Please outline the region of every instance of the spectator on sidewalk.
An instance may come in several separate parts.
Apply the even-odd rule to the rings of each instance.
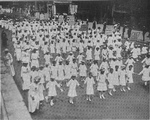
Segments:
[[[13,77],[14,75],[15,77],[15,72],[13,64],[13,60],[12,56],[9,52],[8,49],[5,49],[4,52],[5,53],[4,58],[5,64],[8,69]]]

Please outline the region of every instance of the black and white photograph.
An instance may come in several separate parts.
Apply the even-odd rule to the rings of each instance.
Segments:
[[[150,85],[150,0],[0,0],[0,78],[0,101],[1,109],[0,116],[2,120],[89,120],[110,120],[114,119],[121,120],[150,120],[150,93],[149,89]]]

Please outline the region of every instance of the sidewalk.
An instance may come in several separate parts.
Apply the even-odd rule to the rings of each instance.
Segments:
[[[1,94],[2,99],[1,97],[2,107],[2,113],[1,111],[2,120],[32,120],[32,119],[29,113],[28,112],[27,107],[26,107],[22,97],[13,79],[11,75],[7,73],[6,68],[4,64],[0,58],[1,77],[1,90],[2,96]]]

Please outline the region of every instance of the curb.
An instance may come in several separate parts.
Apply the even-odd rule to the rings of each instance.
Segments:
[[[13,79],[11,75],[6,72],[6,68],[3,62],[1,60],[1,83],[2,103],[3,101],[2,108],[3,120],[32,120],[31,116],[28,111],[27,107],[26,107],[22,97]]]

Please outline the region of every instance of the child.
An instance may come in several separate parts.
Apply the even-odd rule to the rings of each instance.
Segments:
[[[68,60],[70,64],[72,64],[74,57],[73,53],[71,51],[70,53],[66,59],[67,60]]]
[[[61,86],[56,82],[54,78],[50,78],[52,79],[46,84],[46,88],[48,88],[48,97],[51,97],[50,105],[53,106],[54,104],[54,102],[53,101],[55,96],[57,96],[56,87],[56,86],[60,88],[61,92],[63,92],[63,89],[59,87]],[[48,99],[48,98],[47,97],[47,99]]]
[[[79,67],[79,72],[80,70],[79,74],[81,78],[81,79],[85,77],[86,77],[87,73],[86,75],[87,69],[85,63],[82,61],[81,65]]]
[[[62,85],[62,81],[65,79],[64,74],[64,64],[63,66],[62,61],[60,61],[58,67],[57,71],[58,73],[57,80],[61,82],[61,86]]]
[[[54,61],[52,62],[51,71],[51,78],[57,79],[57,72],[58,66],[56,65],[56,61]]]
[[[93,61],[95,62],[90,66],[90,71],[94,77],[96,77],[98,73],[98,66],[97,61]]]
[[[39,96],[40,98],[39,97],[40,100],[41,105],[43,100],[44,100],[44,96],[43,92],[45,89],[43,84],[45,83],[44,76],[43,66],[40,66],[40,68],[38,74],[39,72],[38,76],[40,77],[40,80],[38,84],[39,86]]]
[[[39,67],[39,59],[38,61],[39,57],[38,53],[36,49],[34,49],[31,55],[31,67],[36,66],[34,67]]]
[[[120,87],[121,85],[120,90],[125,92],[126,90],[125,91],[126,81],[126,71],[124,66],[122,66],[120,73],[120,78],[119,76],[120,80],[119,78],[120,82]]]
[[[70,66],[69,61],[66,61],[66,63],[64,67],[65,77],[65,79],[70,79],[71,77],[71,64]]]
[[[116,64],[114,72],[113,75],[114,73],[114,78],[113,85],[115,86],[119,86],[119,66],[117,65]],[[114,91],[116,91],[115,88]]]
[[[56,65],[59,65],[59,62],[62,61],[63,61],[63,59],[61,55],[59,54],[58,54],[55,59],[56,63]]]
[[[30,88],[28,94],[28,106],[29,112],[34,113],[38,108],[39,110],[39,97],[38,88],[38,84],[40,80],[40,79],[37,75],[37,78],[36,76],[30,86]]]
[[[143,70],[137,75],[141,75],[142,73],[142,81],[144,81],[146,87],[148,81],[150,81],[150,69],[148,65],[146,65],[144,69],[143,67]]]
[[[55,53],[55,44],[53,40],[52,39],[50,46],[50,51],[52,54]]]
[[[79,65],[83,60],[84,55],[81,53],[77,56],[78,62]]]
[[[66,84],[67,86],[68,87],[69,87],[68,95],[69,99],[69,103],[74,104],[73,100],[75,96],[76,97],[77,96],[76,87],[80,85],[79,84],[77,80],[76,79],[75,80],[76,76],[72,76],[70,81]]]
[[[71,74],[72,76],[76,76],[77,77],[78,72],[77,74],[78,67],[76,61],[76,59],[73,59],[73,63],[69,65],[71,65]]]
[[[134,59],[130,56],[125,63],[126,65],[127,63],[127,69],[131,64],[133,67],[135,62]]]
[[[93,86],[95,83],[93,76],[92,78],[92,73],[89,73],[89,78],[88,76],[84,82],[84,84],[87,84],[86,90],[87,98],[87,102],[88,100],[91,101],[91,96],[94,95],[94,90]]]
[[[90,60],[88,61],[92,60],[92,50],[90,46],[87,47],[86,56],[87,56],[86,59],[87,61]]]
[[[51,74],[51,67],[50,69],[49,64],[46,64],[43,70],[44,71],[45,81],[49,81],[51,77],[50,72]]]
[[[110,68],[110,70],[108,74],[108,77],[107,78],[109,83],[108,87],[109,89],[109,93],[108,91],[109,95],[113,96],[112,95],[112,90],[114,90],[114,84],[113,86],[114,78],[114,73],[113,75],[114,69],[112,68]]]
[[[133,83],[133,72],[134,74],[133,69],[133,65],[130,65],[129,68],[126,69],[127,75],[127,89],[130,90],[129,84]]]
[[[18,41],[16,47],[15,46],[16,49],[15,50],[17,61],[20,61],[21,59],[21,48],[20,41]]]
[[[150,55],[148,54],[145,56],[147,57],[142,60],[143,66],[143,67],[147,65],[149,65],[150,67]]]
[[[100,48],[99,47],[95,47],[95,53],[94,51],[95,59],[95,60],[99,61],[100,59]]]
[[[100,99],[105,99],[105,98],[104,94],[107,89],[106,78],[106,74],[105,69],[101,69],[98,75],[97,79],[98,83],[97,90],[99,91],[100,95]]]
[[[21,70],[21,77],[23,81],[22,89],[25,90],[29,90],[29,89],[31,83],[30,82],[30,73],[27,66],[27,63],[23,63]]]
[[[49,64],[50,66],[50,58],[52,58],[49,53],[48,51],[46,54],[45,52],[44,58],[45,60],[45,64]]]

